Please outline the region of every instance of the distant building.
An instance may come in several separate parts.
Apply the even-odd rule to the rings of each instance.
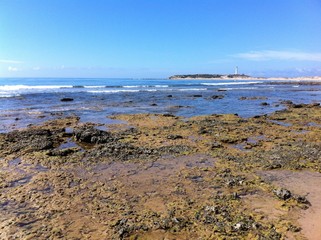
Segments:
[[[237,67],[236,65],[234,74],[237,75],[238,75],[238,65]]]

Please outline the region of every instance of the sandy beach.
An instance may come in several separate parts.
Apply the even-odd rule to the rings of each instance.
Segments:
[[[255,116],[245,119],[233,114],[198,116],[186,119],[169,114],[134,114],[114,115],[114,119],[123,123],[106,125],[89,123],[80,123],[77,117],[62,118],[46,122],[41,125],[0,135],[0,179],[1,239],[189,239],[320,239],[321,233],[319,200],[321,196],[319,189],[321,176],[320,158],[321,120],[321,108],[319,104],[295,104],[287,102],[287,109],[268,115]]]

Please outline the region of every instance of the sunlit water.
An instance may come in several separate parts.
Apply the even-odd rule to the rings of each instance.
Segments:
[[[0,132],[5,132],[32,124],[37,124],[47,120],[65,116],[76,115],[80,117],[82,122],[112,123],[108,116],[125,113],[168,113],[186,117],[200,115],[230,113],[237,114],[243,117],[248,117],[261,114],[267,114],[286,107],[281,102],[288,99],[296,103],[304,103],[319,102],[321,98],[321,85],[272,84],[271,82],[250,80],[246,81],[240,80],[179,80],[157,79],[96,79],[34,78],[21,78],[19,79],[0,79]],[[60,101],[64,98],[72,98],[74,101]]]

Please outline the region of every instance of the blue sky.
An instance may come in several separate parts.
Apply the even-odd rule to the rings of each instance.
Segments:
[[[232,73],[237,65],[241,73],[257,76],[278,76],[321,75],[321,0],[144,0],[0,0],[0,77],[167,77],[174,74],[203,73]]]

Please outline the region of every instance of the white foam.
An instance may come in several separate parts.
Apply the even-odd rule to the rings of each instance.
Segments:
[[[8,98],[20,96],[19,94],[2,94],[1,92],[0,97],[1,98]]]
[[[167,85],[126,85],[121,87],[126,88],[147,88],[151,87],[160,88],[166,88],[170,86]]]
[[[0,90],[9,91],[25,90],[38,89],[56,89],[67,88],[71,88],[74,86],[70,85],[46,85],[38,86],[20,85],[2,85],[4,86],[0,86]]]
[[[208,89],[206,88],[189,88],[185,89],[176,89],[179,91],[204,91]]]
[[[127,92],[138,92],[141,90],[92,90],[87,92],[92,93],[112,93]]]
[[[261,82],[255,82],[251,81],[253,82],[234,82],[218,83],[201,83],[201,85],[211,86],[215,86],[228,85],[240,85],[253,84],[257,84]]]
[[[220,90],[251,90],[258,89],[258,87],[242,87],[238,88],[220,88]]]

